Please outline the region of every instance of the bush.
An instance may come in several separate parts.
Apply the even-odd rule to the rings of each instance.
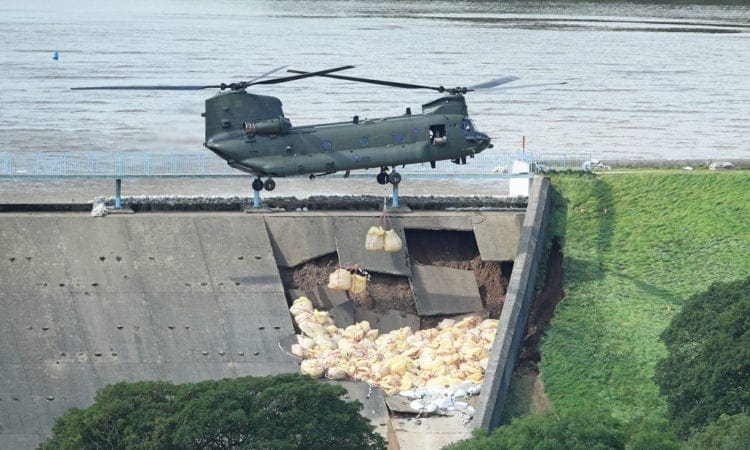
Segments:
[[[472,439],[460,442],[449,447],[454,450],[549,449],[624,449],[627,438],[626,430],[621,422],[611,417],[610,412],[599,410],[578,410],[558,413],[551,411],[514,420],[510,425],[500,427],[488,436],[485,432],[477,431]]]
[[[249,377],[176,385],[166,382],[117,383],[106,387],[97,393],[94,404],[85,409],[73,409],[55,421],[52,438],[42,444],[41,449],[146,448],[181,449],[208,448],[341,449],[385,448],[385,441],[359,412],[363,408],[360,402],[345,402],[340,398],[346,391],[340,386],[322,383],[305,376],[286,374],[272,377]]]
[[[657,363],[655,379],[667,401],[669,415],[681,436],[687,436],[691,429],[699,428],[716,419],[722,414],[734,414],[742,412],[750,405],[750,278],[738,282],[713,284],[706,292],[695,295],[688,301],[660,337],[667,346],[668,356]]]
[[[702,431],[692,435],[684,448],[687,450],[701,450],[705,449],[726,450],[742,450],[750,448],[750,417],[746,414],[738,414],[732,416],[722,415],[714,422],[705,427]]]

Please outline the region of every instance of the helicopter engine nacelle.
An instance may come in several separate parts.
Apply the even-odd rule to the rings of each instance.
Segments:
[[[285,134],[291,127],[291,123],[289,119],[280,115],[279,117],[271,119],[254,122],[243,122],[243,129],[245,134],[250,136],[255,135],[274,135]]]

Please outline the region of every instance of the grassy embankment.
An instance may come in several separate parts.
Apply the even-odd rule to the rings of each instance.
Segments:
[[[722,173],[673,173],[553,177],[557,205],[550,224],[550,231],[562,241],[564,256],[564,299],[559,305],[542,342],[540,370],[546,393],[556,409],[594,405],[610,408],[614,416],[627,422],[665,415],[666,408],[652,379],[655,362],[666,354],[658,337],[686,299],[717,281],[733,281],[747,277],[750,272],[750,173],[738,171]]]

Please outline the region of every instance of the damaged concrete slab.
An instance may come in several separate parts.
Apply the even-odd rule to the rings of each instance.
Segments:
[[[423,316],[450,315],[480,311],[483,307],[473,271],[434,266],[413,265],[412,285],[416,299],[418,315]]]
[[[440,449],[459,440],[470,438],[473,430],[467,423],[469,419],[458,414],[451,416],[432,416],[428,418],[396,418],[392,419],[392,425],[397,441],[397,449]]]
[[[339,385],[347,389],[347,394],[344,395],[344,399],[348,401],[352,401],[356,400],[362,403],[364,407],[361,412],[364,417],[368,418],[375,429],[384,439],[388,440],[388,424],[390,420],[388,410],[386,406],[384,394],[379,389],[371,387],[364,383],[358,383],[346,381],[328,381]]]
[[[353,299],[348,299],[347,301],[332,308],[329,312],[329,314],[337,327],[344,328],[354,324],[355,320],[355,307]]]
[[[515,259],[521,232],[521,229],[525,215],[522,213],[508,213],[501,215],[485,215],[482,220],[474,224],[473,228],[482,261],[509,261]]]
[[[357,263],[363,270],[394,275],[411,276],[409,260],[405,244],[398,252],[368,251],[365,247],[365,239],[369,228],[378,222],[378,217],[338,217],[334,223],[334,230],[338,255],[340,264],[345,267]],[[393,227],[404,242],[404,231],[398,218],[390,218]]]
[[[265,215],[265,223],[267,227],[277,264],[281,267],[291,268],[315,258],[336,252],[336,244],[334,235],[329,231],[333,229],[333,217],[315,216],[298,217]]]

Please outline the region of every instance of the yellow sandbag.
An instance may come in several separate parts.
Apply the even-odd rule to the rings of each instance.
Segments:
[[[371,226],[367,233],[366,238],[365,249],[373,251],[382,250],[385,244],[384,239],[385,232],[382,227],[378,226]]]
[[[386,252],[396,252],[402,249],[402,242],[395,230],[389,230],[385,231],[384,242],[384,247],[383,247]]]
[[[311,376],[313,378],[319,378],[323,376],[324,370],[321,366],[318,365],[316,361],[312,360],[303,360],[300,366],[301,373],[307,375]]]
[[[313,313],[313,306],[311,300],[304,296],[295,299],[290,309],[291,314],[296,317],[297,316],[304,312],[309,313]]]
[[[299,358],[304,358],[305,354],[304,353],[303,347],[299,344],[292,344],[291,348],[291,352],[296,356],[301,357]]]
[[[366,288],[367,278],[364,276],[356,274],[352,274],[351,277],[351,286],[349,290],[351,294],[356,295],[365,292]]]
[[[328,287],[333,290],[342,291],[349,290],[351,287],[351,274],[347,269],[340,268],[335,271],[329,275],[329,280]]]
[[[343,379],[347,377],[347,373],[345,369],[339,366],[335,366],[326,370],[326,377],[335,380],[339,380]]]

